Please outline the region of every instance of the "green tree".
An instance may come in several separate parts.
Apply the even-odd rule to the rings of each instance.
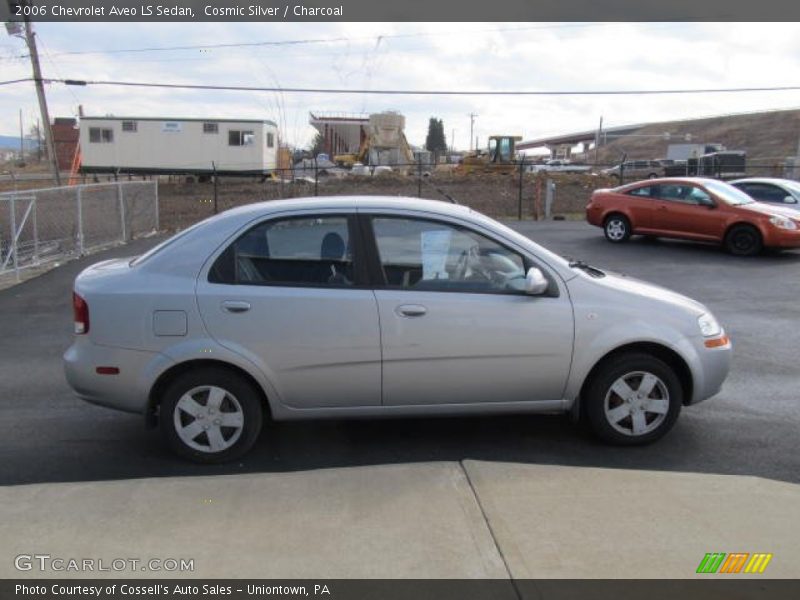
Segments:
[[[429,126],[425,144],[425,148],[429,151],[435,154],[440,154],[446,152],[447,146],[444,131],[443,121],[432,116],[429,120]]]

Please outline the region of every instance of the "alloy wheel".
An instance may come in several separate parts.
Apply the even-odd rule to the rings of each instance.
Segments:
[[[627,231],[626,224],[620,219],[615,218],[608,221],[606,225],[606,231],[607,235],[611,240],[620,241],[625,238]]]
[[[244,415],[242,407],[238,399],[228,391],[218,386],[205,385],[196,387],[183,394],[175,405],[173,416],[175,431],[182,443],[195,450],[206,453],[219,453],[231,448],[241,436],[244,425]]]
[[[618,378],[610,387],[605,397],[604,404],[605,415],[608,422],[615,430],[626,435],[637,437],[647,434],[657,429],[666,418],[669,411],[670,401],[669,394],[666,384],[654,374],[644,371],[633,371]]]

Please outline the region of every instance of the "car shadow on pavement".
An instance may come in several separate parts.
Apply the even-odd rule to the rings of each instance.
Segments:
[[[687,408],[672,432],[655,444],[641,447],[605,446],[564,415],[540,415],[484,417],[287,422],[267,424],[256,446],[241,460],[221,465],[197,465],[174,456],[162,445],[158,430],[143,430],[140,418],[110,414],[101,433],[87,431],[84,438],[68,435],[45,448],[33,448],[30,457],[8,457],[0,467],[0,484],[8,485],[45,482],[113,480],[148,477],[193,476],[250,473],[298,472],[317,469],[428,462],[475,460],[535,464],[759,476],[800,483],[800,471],[791,465],[781,467],[768,461],[769,448],[759,448],[757,430],[743,436],[741,430],[709,433],[707,425],[693,417]],[[752,460],[744,463],[730,459],[730,444],[751,445]]]

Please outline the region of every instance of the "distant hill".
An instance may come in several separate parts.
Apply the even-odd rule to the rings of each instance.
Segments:
[[[18,150],[20,144],[18,136],[14,136],[0,135],[0,149]],[[30,139],[24,139],[24,146],[26,150],[36,149],[37,145],[36,140]]]
[[[627,153],[627,159],[654,159],[666,157],[668,144],[687,143],[683,136],[691,133],[691,143],[721,143],[729,150],[743,150],[747,152],[748,163],[771,164],[781,163],[788,157],[797,155],[800,136],[800,110],[785,110],[756,113],[741,114],[686,120],[661,122],[648,124],[633,132],[634,136],[652,135],[654,137],[623,137],[609,142],[598,150],[598,163],[616,164],[623,153]],[[663,138],[665,131],[671,135],[669,141]]]

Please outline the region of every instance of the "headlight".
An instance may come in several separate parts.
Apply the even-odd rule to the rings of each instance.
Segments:
[[[788,218],[780,216],[772,216],[770,219],[770,223],[777,227],[781,229],[790,230],[797,230],[797,224],[792,220]]]
[[[720,325],[714,317],[714,316],[709,313],[704,313],[698,317],[698,322],[701,332],[704,337],[712,337],[720,335],[722,333],[722,329]]]

